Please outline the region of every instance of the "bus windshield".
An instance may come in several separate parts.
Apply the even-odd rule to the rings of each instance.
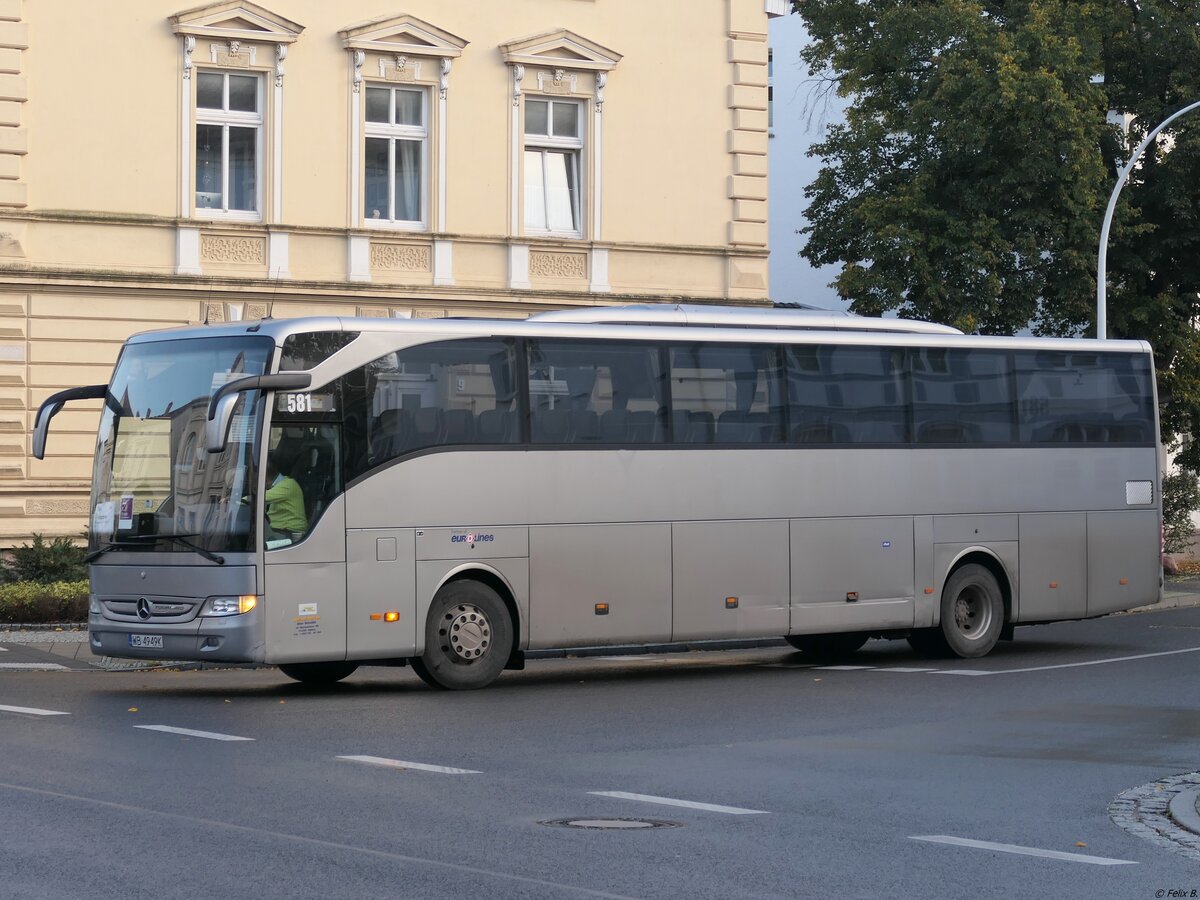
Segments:
[[[110,385],[99,428],[91,504],[90,550],[245,552],[254,549],[255,524],[256,450],[260,432],[259,392],[240,394],[225,450],[214,455],[205,450],[204,432],[210,396],[222,383],[265,373],[275,343],[266,336],[235,336],[130,344],[123,350]]]

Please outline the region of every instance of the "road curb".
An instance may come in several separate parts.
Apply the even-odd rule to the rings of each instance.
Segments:
[[[1176,823],[1194,833],[1200,834],[1200,811],[1197,807],[1198,800],[1200,800],[1200,788],[1194,788],[1177,793],[1173,796],[1169,804],[1169,814]]]

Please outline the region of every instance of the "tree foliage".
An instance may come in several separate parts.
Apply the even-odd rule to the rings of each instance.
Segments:
[[[982,333],[1009,334],[1024,328],[1051,335],[1094,334],[1095,274],[1100,223],[1118,172],[1145,134],[1170,114],[1200,98],[1200,0],[793,0],[813,39],[802,55],[813,77],[832,80],[850,101],[845,122],[809,151],[825,163],[807,192],[809,225],[803,255],[815,264],[842,263],[834,285],[855,312],[932,319]],[[1200,258],[1200,113],[1179,119],[1165,138],[1153,145],[1121,194],[1107,259],[1109,336],[1147,339],[1155,349],[1162,395],[1173,398],[1162,414],[1164,440],[1171,444],[1184,432],[1200,433]],[[1200,471],[1199,441],[1182,453],[1181,464]]]

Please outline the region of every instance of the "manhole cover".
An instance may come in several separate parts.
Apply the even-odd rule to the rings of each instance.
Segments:
[[[681,823],[662,820],[639,818],[609,818],[599,819],[579,818],[577,819],[564,819],[544,821],[538,824],[549,826],[604,830],[617,829],[641,829],[667,827],[679,827]]]

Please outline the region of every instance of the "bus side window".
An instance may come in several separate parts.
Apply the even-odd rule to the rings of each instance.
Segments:
[[[732,345],[700,343],[671,346],[671,410],[674,442],[681,443],[773,444],[783,439],[784,410],[781,403],[782,393],[779,377],[782,371],[779,348],[765,345]]]
[[[530,340],[528,353],[531,441],[536,444],[572,444],[577,443],[631,445],[665,441],[664,385],[658,345],[643,342]]]
[[[515,341],[487,338],[455,340],[416,346],[382,356],[345,378],[347,441],[355,444],[347,447],[347,480],[405,455],[439,447],[512,443],[518,440],[515,364]]]
[[[930,349],[915,350],[910,353],[913,375],[915,442],[920,443],[1009,444],[1016,440],[1009,357],[1008,351],[985,349]]]
[[[854,443],[869,444],[904,444],[909,442],[907,388],[908,370],[905,351],[886,347],[819,345],[794,345],[786,348],[789,414],[789,437],[792,442],[808,444]]]
[[[1125,354],[1021,350],[1015,353],[1019,437],[1022,442],[1085,444],[1122,443],[1147,443],[1154,439],[1153,387],[1148,362],[1144,357]]]

